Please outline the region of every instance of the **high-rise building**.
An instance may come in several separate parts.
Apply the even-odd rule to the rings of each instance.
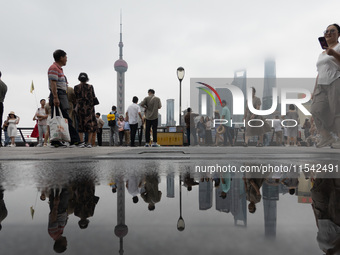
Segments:
[[[212,117],[213,115],[213,109],[212,100],[210,96],[204,91],[200,89],[199,90],[199,97],[198,104],[199,108],[198,113],[201,117],[202,115]],[[201,87],[204,88],[206,87]]]
[[[226,100],[227,104],[227,106],[230,110],[231,116],[234,122],[241,122],[243,117],[242,115],[233,115],[234,110],[233,109],[233,96],[229,89],[225,88],[221,87],[223,88],[216,88],[217,93],[220,95],[221,100]],[[246,69],[242,69],[234,72],[234,78],[231,84],[232,85],[236,86],[241,89],[244,95],[246,95],[247,77],[247,73]],[[222,108],[220,104],[216,104],[215,110],[219,111],[221,113]]]
[[[167,99],[167,109],[166,122],[166,126],[176,126],[176,123],[174,119],[174,99]]]
[[[158,113],[158,125],[159,127],[162,126],[162,117],[160,113]]]
[[[127,63],[123,58],[123,52],[122,31],[122,21],[121,19],[120,26],[120,41],[118,47],[119,45],[119,58],[114,64],[115,71],[117,72],[117,111],[120,115],[125,113],[125,72],[126,72],[128,68],[128,64]]]
[[[273,99],[272,94],[273,96],[273,90],[276,86],[276,64],[274,59],[267,59],[265,60],[264,79],[264,85],[262,103],[262,108],[263,110],[267,110],[271,108],[272,107]],[[275,109],[279,109],[281,108],[277,108]]]

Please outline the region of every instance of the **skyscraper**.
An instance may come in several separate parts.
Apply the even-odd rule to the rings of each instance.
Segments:
[[[122,31],[122,20],[121,18],[120,27],[120,41],[118,47],[119,45],[119,58],[114,64],[115,71],[117,72],[117,111],[120,115],[125,113],[125,72],[126,72],[128,68],[128,64],[127,63],[123,58],[123,52]]]
[[[217,93],[221,96],[221,100],[226,100],[227,104],[228,109],[229,108],[233,122],[241,122],[243,117],[243,115],[234,115],[233,102],[233,96],[229,89],[221,87],[222,88],[216,88]],[[246,95],[247,77],[247,73],[246,69],[242,69],[234,72],[234,78],[230,85],[232,85],[236,86],[241,89],[244,95]],[[218,110],[221,114],[222,109],[221,105],[217,104],[214,110]]]
[[[166,122],[166,126],[175,126],[176,124],[175,120],[174,119],[174,99],[167,99],[167,109]]]
[[[274,59],[266,59],[265,61],[264,80],[264,86],[262,102],[262,109],[265,110],[270,109],[272,105],[273,101],[272,95],[272,89],[276,87],[276,64]]]
[[[212,117],[213,115],[213,109],[212,100],[211,98],[205,91],[199,90],[199,97],[198,104],[199,110],[198,112],[201,117],[202,115]]]

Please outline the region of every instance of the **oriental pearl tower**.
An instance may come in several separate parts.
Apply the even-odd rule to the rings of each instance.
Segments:
[[[128,64],[127,63],[123,58],[123,52],[122,31],[122,20],[121,18],[120,25],[120,41],[118,45],[119,47],[119,58],[114,64],[115,71],[117,72],[117,111],[120,115],[125,113],[125,72],[126,72],[128,68]]]
[[[119,176],[117,180],[117,224],[115,227],[114,232],[117,237],[119,237],[119,254],[122,255],[124,254],[123,241],[124,237],[128,234],[128,227],[125,223],[125,188],[124,181],[122,176]]]

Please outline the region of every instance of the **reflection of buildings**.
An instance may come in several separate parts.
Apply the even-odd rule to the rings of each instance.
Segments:
[[[265,237],[270,238],[274,238],[276,237],[277,215],[277,202],[279,199],[279,186],[277,185],[270,185],[265,181],[263,184],[262,188],[263,200],[264,211],[265,231]]]
[[[205,115],[211,117],[213,116],[213,111],[212,98],[204,91],[200,89],[199,90],[199,91],[198,110],[199,108],[198,113],[200,116]],[[205,89],[207,87],[201,87]]]
[[[175,190],[174,177],[174,173],[170,173],[168,174],[167,175],[167,197],[172,198],[176,197],[175,196]]]
[[[127,71],[128,67],[127,63],[123,58],[123,52],[122,31],[122,22],[120,25],[120,32],[119,53],[119,58],[114,64],[115,71],[117,72],[117,112],[120,114],[125,114],[125,72]]]
[[[216,203],[215,207],[217,211],[229,213],[230,211],[231,204],[230,191],[227,194],[226,198],[224,200],[221,196],[220,198],[222,190],[221,184],[218,188],[215,188],[215,203]]]
[[[207,210],[211,208],[212,207],[213,195],[213,183],[210,178],[207,182],[204,178],[204,181],[200,181],[199,186],[199,210]]]
[[[234,217],[234,222],[235,226],[239,226],[239,221],[243,222],[243,226],[246,227],[247,225],[247,204],[246,197],[245,188],[243,180],[240,176],[235,177],[237,178],[233,178],[233,180],[231,184],[230,197],[231,195],[231,212]]]
[[[167,99],[166,101],[167,105],[167,109],[166,122],[166,126],[176,126],[176,123],[174,119],[174,99]]]
[[[119,177],[117,181],[117,224],[115,227],[114,231],[116,236],[119,237],[120,241],[120,248],[119,253],[122,254],[124,253],[123,244],[123,238],[127,235],[128,231],[128,228],[126,224],[125,226],[125,188],[124,184],[123,177]]]
[[[298,203],[312,203],[311,194],[311,192],[310,191],[312,187],[310,179],[306,180],[303,175],[300,175],[299,180],[298,188],[296,189],[296,193],[298,196]]]
[[[224,212],[228,213],[231,212],[234,218],[234,222],[235,226],[242,226],[247,227],[247,204],[244,183],[240,176],[234,176],[231,184],[230,189],[225,199],[223,199],[220,197],[222,189],[221,185],[215,190],[216,208],[217,211]],[[242,222],[242,224],[239,223]]]

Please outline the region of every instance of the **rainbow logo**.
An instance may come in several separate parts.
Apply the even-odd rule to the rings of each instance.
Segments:
[[[217,97],[218,98],[221,105],[222,107],[222,103],[221,99],[219,95],[213,87],[205,83],[201,82],[197,82],[197,83],[205,86],[211,90]],[[215,105],[217,105],[216,101],[214,97],[210,91],[204,88],[200,87],[197,88],[204,91],[205,91],[213,100],[215,103]]]

